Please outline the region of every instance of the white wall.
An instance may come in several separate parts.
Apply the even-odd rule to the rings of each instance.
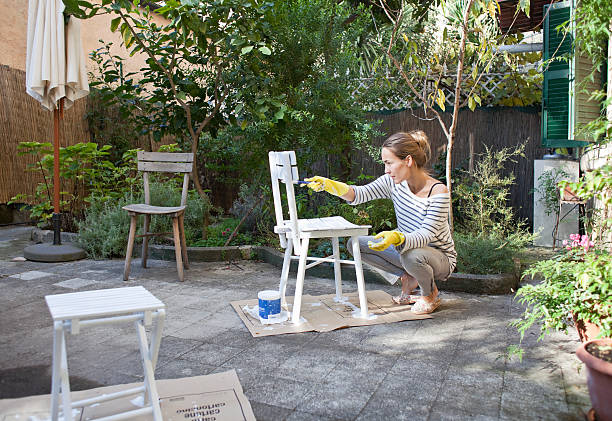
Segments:
[[[538,179],[543,174],[554,169],[562,169],[569,174],[570,181],[577,181],[579,173],[579,163],[575,161],[559,160],[534,160],[534,207],[533,232],[539,232],[539,236],[534,242],[535,246],[552,247],[553,243],[552,235],[556,222],[556,215],[553,213],[549,215],[546,214],[543,202],[543,197],[537,190],[540,188]],[[556,247],[561,246],[562,240],[569,239],[569,234],[578,233],[578,207],[570,204],[564,204],[561,209],[559,227],[558,229]]]

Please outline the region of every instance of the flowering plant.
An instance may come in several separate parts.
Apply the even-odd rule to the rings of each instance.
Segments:
[[[540,283],[523,285],[517,292],[516,296],[521,304],[526,306],[521,318],[512,323],[518,328],[522,340],[526,330],[535,324],[540,324],[540,340],[551,330],[567,331],[567,326],[571,325],[572,315],[575,319],[593,323],[600,328],[600,337],[612,337],[612,256],[608,250],[598,246],[586,235],[572,234],[569,241],[563,241],[564,248],[553,258],[536,263],[526,270],[523,276],[528,275],[543,277]]]

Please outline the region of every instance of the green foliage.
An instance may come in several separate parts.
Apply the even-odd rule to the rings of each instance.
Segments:
[[[503,238],[514,232],[526,230],[524,222],[517,222],[514,210],[508,203],[509,189],[515,179],[513,173],[502,177],[501,173],[505,165],[510,162],[515,163],[519,157],[524,157],[524,143],[513,149],[507,148],[494,151],[485,146],[485,152],[479,155],[474,165],[474,170],[472,174],[467,171],[462,171],[462,176],[458,181],[455,190],[456,229],[462,232],[477,235],[486,234]]]
[[[191,243],[192,246],[201,247],[219,247],[224,246],[227,240],[238,224],[239,220],[235,218],[223,218],[218,222],[213,224],[208,227],[208,234],[206,239],[200,239]],[[249,232],[238,232],[229,244],[230,246],[241,245],[256,245],[257,241],[254,236]]]
[[[454,201],[456,229],[454,233],[455,244],[458,256],[457,271],[462,272],[480,274],[509,273],[514,272],[515,265],[514,260],[521,251],[534,240],[534,235],[529,233],[524,221],[517,220],[514,210],[508,202],[509,190],[515,179],[513,174],[502,176],[501,172],[507,162],[516,162],[517,158],[523,156],[524,144],[512,149],[505,148],[494,152],[487,147],[484,153],[480,155],[474,165],[473,173],[459,169],[458,183],[454,189],[455,193]]]
[[[127,151],[117,166],[107,159],[109,154],[110,146],[106,145],[99,148],[95,142],[77,144],[60,148],[59,155],[59,172],[61,184],[69,187],[70,191],[61,191],[60,210],[67,213],[72,218],[81,219],[84,210],[91,197],[101,202],[122,197],[126,191],[132,190],[136,182],[135,173],[135,151]],[[37,186],[35,197],[29,198],[22,194],[12,198],[11,203],[28,200],[35,203],[32,209],[32,217],[38,219],[41,226],[46,225],[51,217],[53,209],[52,201],[53,191],[53,149],[51,143],[29,142],[21,142],[18,147],[19,155],[31,155],[35,157],[36,163],[28,165],[28,170],[40,172],[44,181]],[[72,228],[73,220],[64,218],[68,229]]]
[[[564,170],[560,168],[554,168],[541,174],[538,180],[539,187],[535,189],[541,196],[541,202],[544,206],[545,213],[548,215],[558,216],[559,211],[560,191],[559,186],[560,181],[569,177],[569,174]]]
[[[272,228],[273,224],[273,203],[271,203],[271,191],[268,185],[262,186],[254,183],[250,186],[246,184],[241,185],[237,198],[234,202],[230,210],[231,214],[240,220],[244,219],[240,228],[240,232],[256,232],[261,233]]]
[[[456,231],[453,235],[455,246],[458,256],[457,271],[462,273],[479,274],[490,274],[513,273],[517,271],[515,259],[520,252],[531,242],[531,238],[527,235],[521,234],[512,234],[507,237],[502,237],[491,235],[485,233],[478,235],[466,234]]]
[[[272,53],[267,41],[268,21],[265,16],[271,4],[263,1],[231,0],[209,2],[197,0],[166,2],[154,12],[164,18],[164,23],[157,23],[148,6],[143,7],[139,1],[123,0],[103,0],[94,4],[77,2],[78,8],[72,7],[71,12],[85,18],[105,14],[112,15],[110,30],[120,34],[124,46],[130,55],[143,54],[147,59],[138,74],[123,72],[123,62],[120,57],[111,55],[107,44],[92,55],[99,66],[91,85],[100,90],[103,103],[118,107],[120,113],[129,117],[126,124],[152,140],[159,141],[165,135],[173,135],[183,150],[191,150],[198,155],[194,165],[194,173],[199,174],[198,168],[208,160],[207,153],[197,146],[204,131],[215,133],[229,122],[236,122],[229,105],[238,101],[242,92],[249,90],[256,99],[268,100],[268,96],[259,94],[251,85],[252,78],[260,75],[258,68],[262,59]],[[192,179],[198,192],[204,197],[205,193],[200,184],[200,176]],[[211,185],[209,174],[204,174]]]
[[[267,172],[267,151],[272,150],[296,150],[300,168],[308,169],[314,162],[325,161],[331,168],[332,173],[346,180],[351,169],[350,150],[355,143],[366,144],[376,135],[375,124],[368,121],[362,107],[351,94],[353,79],[352,70],[357,60],[354,42],[365,26],[366,12],[361,8],[355,9],[342,2],[327,0],[292,0],[276,3],[267,16],[270,25],[269,42],[274,53],[257,63],[260,74],[253,86],[242,91],[236,98],[234,113],[240,125],[219,132],[216,136],[204,137],[201,142],[212,157],[206,165],[217,172],[221,166],[226,168],[224,176],[226,181],[251,179],[254,173]]]
[[[91,205],[85,210],[85,218],[77,224],[79,234],[78,238],[78,242],[80,246],[87,254],[89,258],[98,259],[125,256],[130,223],[130,218],[127,212],[121,207],[137,202],[137,198],[128,192],[125,196],[115,200],[105,201],[100,201],[92,200]]]
[[[201,198],[195,190],[189,190],[187,199],[184,219],[185,235],[187,244],[190,244],[202,237],[202,228],[205,215],[209,212],[211,205],[206,199]],[[151,204],[163,206],[180,206],[181,201],[182,181],[182,177],[177,177],[170,179],[162,179],[158,178],[157,181],[150,182],[150,192]],[[153,216],[151,219],[150,232],[172,232],[172,219],[166,216]],[[160,241],[158,236],[154,241]]]
[[[526,284],[517,291],[517,300],[527,307],[519,320],[512,322],[523,338],[526,330],[535,325],[540,325],[540,340],[551,330],[566,331],[573,314],[577,319],[595,323],[601,330],[600,337],[612,337],[612,255],[606,250],[594,245],[585,234],[581,237],[576,234],[572,236],[571,244],[564,242],[566,248],[553,258],[537,262],[525,271],[525,275],[540,276],[544,279],[536,284]]]

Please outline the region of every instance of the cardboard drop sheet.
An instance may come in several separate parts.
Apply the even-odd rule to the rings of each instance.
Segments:
[[[335,294],[316,296],[302,295],[301,324],[295,326],[290,320],[275,324],[262,324],[259,318],[255,318],[244,308],[258,306],[258,299],[234,301],[230,303],[254,337],[313,331],[324,332],[347,327],[370,325],[431,318],[431,315],[416,315],[412,313],[410,305],[397,305],[393,303],[391,295],[381,290],[366,291],[367,298],[369,318],[360,318],[355,316],[359,309],[359,300],[357,292],[343,294],[344,300],[338,302],[334,300]],[[291,311],[294,297],[287,297],[288,309],[282,309]]]

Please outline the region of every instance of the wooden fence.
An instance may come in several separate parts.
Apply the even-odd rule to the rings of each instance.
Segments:
[[[520,108],[512,107],[487,107],[477,108],[474,112],[467,110],[460,110],[453,155],[454,167],[461,166],[467,169],[470,155],[475,156],[485,152],[485,145],[495,151],[504,147],[513,147],[521,143],[526,143],[525,154],[527,158],[520,158],[517,163],[506,163],[505,173],[514,173],[517,182],[511,187],[510,203],[516,210],[518,216],[531,222],[533,215],[533,159],[540,159],[546,151],[540,145],[541,134],[539,108],[531,107]],[[387,113],[371,114],[372,119],[382,120],[381,129],[386,135],[375,140],[377,145],[381,145],[384,139],[389,135],[399,131],[422,130],[428,135],[432,149],[432,164],[438,162],[440,156],[446,149],[446,138],[437,119],[426,119],[422,109]],[[368,175],[381,175],[384,171],[384,167],[376,162],[363,152],[356,152],[353,158],[353,178],[361,173]],[[447,112],[442,115],[448,125],[452,116]],[[474,140],[469,142],[470,137]]]

